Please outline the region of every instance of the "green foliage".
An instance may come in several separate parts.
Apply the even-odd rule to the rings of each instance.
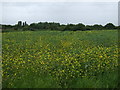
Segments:
[[[102,30],[103,28],[103,26],[101,25],[95,24],[94,26],[93,24],[93,29],[98,30]]]
[[[45,22],[31,23],[29,26],[26,22],[18,21],[18,24],[11,26],[13,25],[1,25],[3,26],[2,30],[3,28],[3,32],[7,29],[11,29],[24,31],[28,30],[31,31],[35,31],[42,30],[40,31],[45,30],[49,30],[54,31],[52,30],[59,31],[79,31],[94,30],[98,30],[113,29],[119,29],[119,26],[116,26],[111,23],[109,23],[104,26],[96,24],[94,25],[86,25],[85,27],[85,25],[81,23],[75,24],[71,24],[63,25],[65,24],[60,25],[60,23],[50,22]]]
[[[58,30],[58,29],[60,25],[59,23],[53,23],[55,22],[51,23],[45,22],[44,23],[40,22],[38,23],[34,23],[30,24],[30,30],[39,30],[37,29],[42,30],[46,30],[44,29],[49,30]]]
[[[120,30],[120,26],[118,26],[117,29]]]
[[[85,29],[85,25],[81,23],[80,23],[76,25],[72,24],[65,25],[67,26],[65,28],[64,31],[75,31],[79,30],[84,31]]]
[[[111,24],[113,23],[109,23],[104,26],[106,29],[115,29],[115,25]]]
[[[22,21],[18,21],[18,25],[17,23],[18,27],[22,27]]]
[[[90,76],[92,77],[87,76],[89,77],[77,78],[73,80],[75,82],[71,83],[70,87],[73,88],[102,88],[100,87],[105,88],[115,88],[119,86],[117,86],[118,84],[118,72],[117,71],[111,72],[108,71],[102,74],[96,76],[98,77],[94,76]]]
[[[81,23],[80,23],[76,25],[75,29],[78,30],[84,31],[85,29],[85,25]]]
[[[18,32],[13,32],[3,33],[2,49],[3,77],[3,88],[16,88],[39,87],[43,87],[50,88],[59,87],[63,88],[74,87],[74,88],[81,87],[86,88],[84,87],[94,88],[98,87],[102,88],[117,87],[116,84],[116,80],[117,76],[115,72],[116,72],[116,68],[118,67],[118,45],[117,47],[118,39],[118,34],[117,30],[113,30],[91,31],[83,31],[85,32],[79,31],[74,32],[72,31],[51,31],[47,30],[45,31],[38,31],[34,32],[30,31]]]

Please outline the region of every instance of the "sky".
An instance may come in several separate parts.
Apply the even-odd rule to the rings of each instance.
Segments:
[[[44,2],[41,0],[41,2],[35,1],[29,1],[27,0],[26,2],[24,1],[21,2],[18,0],[19,1],[13,0],[10,1],[12,2],[5,0],[0,4],[0,12],[1,14],[2,12],[0,20],[2,24],[9,24],[13,25],[17,23],[19,21],[26,21],[29,25],[30,23],[45,22],[58,22],[62,24],[66,24],[71,23],[75,24],[78,23],[82,23],[86,25],[99,24],[105,25],[106,24],[110,22],[116,25],[118,25],[118,4],[117,0],[112,0],[108,1],[108,0],[100,2],[94,0],[87,2],[89,1],[83,2],[84,1],[79,2],[75,0],[70,2],[70,1],[68,2],[67,0],[63,0],[59,2],[59,0],[57,1],[49,1],[49,2],[46,0]]]

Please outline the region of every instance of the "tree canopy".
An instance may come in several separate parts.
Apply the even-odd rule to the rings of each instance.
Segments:
[[[110,23],[108,23],[104,26],[96,24],[92,25],[84,25],[83,23],[73,24],[68,24],[66,25],[58,23],[52,22],[45,22],[31,23],[29,26],[25,20],[25,22],[19,21],[18,22],[18,23],[14,25],[2,25],[1,23],[2,29],[2,31],[4,31],[8,29],[16,30],[20,30],[24,31],[28,30],[32,31],[41,30],[51,30],[66,31],[79,31],[94,30],[103,30],[108,29],[106,30],[115,29],[120,29],[120,26],[115,26],[114,24]]]

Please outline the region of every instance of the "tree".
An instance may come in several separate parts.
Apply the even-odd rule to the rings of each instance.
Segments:
[[[23,21],[23,26],[24,28],[25,24]]]
[[[2,24],[0,24],[0,29],[2,29]]]
[[[120,30],[120,26],[117,26],[117,29]]]
[[[14,24],[14,29],[17,30],[21,29],[20,30],[22,29],[22,21],[18,21],[18,22],[15,26]]]
[[[85,29],[85,25],[81,23],[80,23],[75,26],[75,30],[79,30],[84,31]]]
[[[74,31],[74,24],[67,24],[65,28],[64,27],[64,31]]]
[[[11,25],[2,25],[2,29],[12,29],[14,27]]]
[[[85,29],[88,30],[92,30],[93,28],[94,27],[90,25],[86,25]]]
[[[107,29],[115,29],[115,25],[111,24],[113,23],[109,23],[105,25],[104,28]]]
[[[23,27],[22,30],[25,31],[29,30],[29,26],[27,25]]]
[[[101,25],[95,24],[94,26],[93,24],[93,29],[96,30],[102,30],[103,28],[103,26]]]
[[[58,30],[62,31],[66,31],[65,30],[66,25],[63,24],[59,26],[58,29]]]
[[[25,22],[27,21],[24,22],[25,26],[29,25]]]
[[[36,23],[31,23],[29,27],[30,30],[34,31],[37,27],[36,28]]]
[[[18,27],[21,27],[22,25],[22,21],[18,21]]]

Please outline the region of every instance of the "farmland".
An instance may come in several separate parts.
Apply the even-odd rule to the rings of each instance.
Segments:
[[[118,74],[117,76],[118,58],[118,31],[116,30],[100,30],[96,31],[31,31],[11,32],[7,32],[2,34],[2,61],[3,77],[2,82],[3,80],[3,88],[116,88],[117,86],[117,80]]]

